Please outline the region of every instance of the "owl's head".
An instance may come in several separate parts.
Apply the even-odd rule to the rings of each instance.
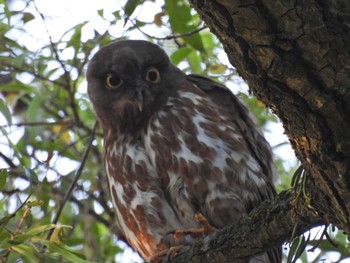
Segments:
[[[92,59],[89,65],[87,73],[88,89],[88,93],[94,107],[94,109],[104,129],[110,129],[122,132],[135,132],[135,129],[140,129],[148,121],[151,116],[165,104],[169,95],[174,91],[178,81],[184,79],[183,73],[170,63],[169,58],[161,48],[156,45],[146,41],[132,40],[124,40],[108,45],[97,52]]]

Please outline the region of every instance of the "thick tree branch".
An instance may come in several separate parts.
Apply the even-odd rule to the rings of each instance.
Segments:
[[[177,263],[192,262],[190,263],[215,262],[246,262],[246,259],[264,252],[275,246],[280,246],[287,241],[291,239],[293,234],[298,235],[313,227],[325,224],[314,209],[304,209],[300,212],[300,207],[306,207],[306,202],[300,198],[298,199],[290,190],[279,194],[275,200],[263,202],[261,206],[251,212],[248,217],[242,218],[238,223],[218,231],[212,235],[199,240],[187,251],[175,258],[165,262]]]

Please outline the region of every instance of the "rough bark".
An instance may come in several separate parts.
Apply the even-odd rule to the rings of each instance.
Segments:
[[[220,39],[232,64],[248,84],[253,94],[270,107],[281,120],[296,154],[308,172],[308,191],[312,200],[305,214],[301,215],[295,212],[302,203],[290,205],[290,198],[282,193],[276,201],[268,203],[258,211],[267,217],[255,217],[251,215],[234,226],[219,232],[212,241],[200,240],[186,253],[173,262],[205,262],[235,262],[239,262],[238,258],[244,258],[256,254],[288,239],[296,222],[305,222],[297,226],[298,234],[322,222],[331,223],[350,235],[350,92],[350,0],[304,0],[300,1],[274,0],[191,0],[192,4],[212,31]],[[279,208],[283,213],[275,213]]]
[[[320,225],[324,223],[313,209],[304,210],[306,209],[295,210],[296,201],[302,203],[303,199],[295,199],[293,192],[283,192],[274,200],[265,202],[258,208],[252,211],[248,217],[243,218],[236,224],[223,229],[203,239],[199,240],[184,253],[166,262],[177,263],[202,263],[221,262],[219,263],[238,262],[246,262],[251,257],[262,253],[272,247],[280,246],[286,241],[291,239],[295,230],[294,235],[300,235],[311,227]]]

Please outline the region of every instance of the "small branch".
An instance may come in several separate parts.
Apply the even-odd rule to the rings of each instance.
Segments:
[[[87,212],[99,222],[100,222],[106,226],[107,227],[111,226],[111,222],[110,222],[102,216],[98,214],[90,207],[88,207],[87,210]],[[86,206],[83,203],[83,202],[77,199],[73,196],[70,196],[69,199],[71,201],[77,205],[80,209],[85,210],[86,210]],[[63,193],[58,190],[57,188],[52,188],[53,192],[58,195],[63,197]]]
[[[299,235],[314,227],[325,224],[320,218],[312,209],[308,209],[304,214],[299,214],[297,205],[293,204],[292,200],[296,197],[291,191],[281,193],[273,200],[265,201],[258,208],[253,210],[249,215],[241,219],[237,223],[220,230],[212,235],[196,241],[187,251],[175,258],[165,260],[165,263],[180,263],[189,262],[194,263],[207,262],[207,263],[216,262],[246,262],[247,259],[260,254],[274,247],[280,246],[292,236],[293,229],[296,225],[296,234]]]
[[[203,26],[196,29],[192,31],[181,34],[174,34],[163,37],[158,37],[150,35],[141,30],[139,27],[136,27],[141,33],[150,38],[158,40],[169,40],[186,37],[193,35],[207,28],[206,24],[205,26],[204,24]]]
[[[60,65],[64,73],[63,74],[65,82],[64,86],[68,93],[70,102],[70,105],[73,111],[73,115],[75,120],[79,123],[80,123],[80,118],[76,107],[75,100],[75,87],[70,85],[70,74],[60,56],[56,47],[56,45],[53,41],[50,33],[47,27],[44,14],[40,12],[35,2],[34,1],[34,6],[36,10],[40,16],[43,22],[46,32],[48,36],[51,48],[56,60]]]
[[[38,74],[32,70],[28,67],[29,68],[22,68],[9,63],[3,62],[1,62],[2,65],[8,67],[8,68],[12,68],[13,70],[21,73],[27,73],[32,75],[36,78],[41,80],[46,81],[59,86],[64,87],[65,87],[65,84],[61,82],[53,80],[51,80],[48,78]],[[26,66],[28,65],[23,65]]]
[[[56,214],[52,222],[52,224],[57,224],[57,223],[65,205],[73,191],[77,183],[77,182],[81,175],[87,160],[88,155],[92,146],[92,143],[95,138],[95,134],[98,124],[98,122],[96,121],[91,133],[90,139],[87,145],[87,147],[83,156],[83,158],[79,168],[76,173],[75,177],[65,197],[60,205]],[[46,239],[49,240],[51,237],[53,233],[54,229],[51,229],[48,234]]]
[[[0,157],[8,164],[10,168],[16,168],[16,166],[10,158],[5,155],[1,152],[0,153]]]
[[[128,17],[127,16],[127,20],[130,21],[137,30],[147,37],[158,40],[169,40],[178,38],[187,37],[195,34],[207,28],[206,24],[192,31],[181,34],[174,34],[163,37],[158,37],[150,35],[141,30],[139,26],[136,26],[136,25],[133,20],[132,20]],[[125,10],[123,6],[121,5],[120,4],[121,9],[125,12]]]
[[[81,65],[77,65],[78,76],[80,76],[83,74],[83,70],[86,65],[89,61],[90,58],[87,54],[84,58],[84,60],[79,64]],[[93,40],[96,41],[98,43],[102,40],[107,36],[109,35],[108,30],[101,35],[100,35],[95,39]],[[80,78],[78,77],[77,77],[75,81],[73,86],[77,86]]]
[[[16,210],[16,211],[9,215],[8,214],[8,219],[15,217],[18,212],[26,205],[28,200],[29,200],[33,193],[32,191],[31,193],[29,193],[24,202],[23,201],[20,205]],[[3,222],[0,222],[0,226],[7,223],[9,221],[7,220]]]
[[[200,26],[202,27],[197,28],[192,31],[180,34],[174,34],[163,37],[159,37],[153,36],[141,30],[141,28],[137,26],[136,25],[130,18],[129,20],[137,30],[147,37],[158,40],[169,40],[186,37],[193,35],[207,28],[207,26],[206,25]]]
[[[13,239],[20,231],[22,227],[24,221],[28,214],[30,213],[31,207],[28,206],[25,210],[15,230],[13,236],[11,236],[11,240],[13,240]]]
[[[60,65],[64,72],[65,84],[65,86],[68,90],[70,81],[69,73],[66,68],[65,65],[61,59],[56,48],[55,44],[52,39],[51,35],[47,27],[44,14],[39,10],[35,2],[34,1],[34,6],[40,17],[43,23],[43,25],[46,31],[47,35],[48,36],[51,48],[57,61]]]
[[[16,188],[12,190],[6,190],[2,189],[1,194],[9,196],[20,193],[24,192],[23,191],[17,188]]]
[[[9,124],[5,125],[1,125],[0,128],[3,128],[15,126],[19,127],[24,126],[40,126],[63,125],[67,125],[71,123],[71,121],[64,121],[50,122],[40,121],[38,122],[24,122]]]

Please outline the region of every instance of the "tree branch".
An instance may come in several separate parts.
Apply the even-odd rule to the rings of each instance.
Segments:
[[[67,69],[66,64],[61,58],[57,48],[56,43],[53,42],[53,40],[46,23],[46,19],[44,15],[38,8],[35,2],[34,1],[34,6],[40,17],[41,18],[48,37],[52,52],[64,73],[63,74],[64,81],[65,83],[64,87],[67,91],[68,93],[70,106],[73,112],[73,114],[75,121],[79,123],[81,122],[76,105],[75,101],[75,97],[76,87],[70,85],[71,81],[70,73]]]
[[[265,201],[257,208],[252,211],[248,216],[241,219],[238,223],[222,229],[211,235],[196,241],[187,251],[172,259],[167,259],[165,263],[198,263],[205,262],[209,263],[214,262],[246,262],[247,259],[264,252],[274,247],[282,245],[286,240],[290,240],[293,234],[299,235],[312,228],[318,226],[326,224],[313,209],[304,209],[301,214],[300,206],[305,204],[303,199],[296,200],[295,194],[291,191],[286,191],[281,193],[273,200]]]
[[[24,63],[22,66],[23,67],[19,67],[13,64],[14,63],[9,63],[2,61],[1,60],[1,65],[7,67],[9,71],[10,70],[15,71],[21,73],[27,73],[40,80],[46,81],[53,84],[61,87],[65,87],[65,84],[62,82],[56,80],[52,80],[46,77],[35,72],[29,65]]]
[[[95,132],[98,126],[98,122],[96,121],[92,130],[89,142],[88,141],[87,147],[83,156],[83,158],[80,166],[76,173],[75,177],[70,187],[67,192],[65,197],[62,201],[56,214],[53,220],[52,219],[52,224],[57,224],[59,218],[64,206],[68,200],[74,189],[78,180],[80,177],[82,173],[87,160],[87,158],[91,148],[93,140],[95,139]],[[48,240],[50,239],[52,234],[53,234],[54,229],[52,229],[48,232],[47,239]]]
[[[203,30],[207,28],[207,26],[205,25],[199,27],[189,32],[184,33],[180,34],[174,34],[168,35],[164,37],[159,37],[152,35],[149,34],[145,32],[139,27],[131,20],[129,20],[136,28],[139,31],[144,35],[152,39],[159,40],[169,40],[186,37],[191,36],[198,33]]]

